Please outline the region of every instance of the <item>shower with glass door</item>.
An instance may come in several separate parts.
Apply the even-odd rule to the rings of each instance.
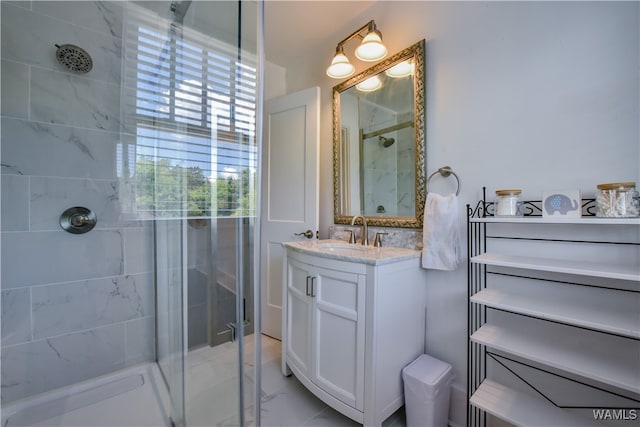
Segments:
[[[256,23],[261,12],[256,1],[106,2],[23,1],[2,3],[1,211],[1,398],[3,427],[47,425],[244,425],[256,412],[252,378],[259,378],[259,364],[252,360],[254,321],[254,226],[256,222],[256,181],[259,154],[256,133],[256,105],[259,98]]]

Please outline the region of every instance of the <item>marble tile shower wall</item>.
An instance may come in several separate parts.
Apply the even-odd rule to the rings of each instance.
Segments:
[[[384,147],[377,136],[363,140],[364,206],[364,212],[368,215],[373,215],[377,213],[389,215],[397,215],[397,167],[395,153],[398,145],[394,144],[389,147]],[[365,133],[376,131],[396,123],[396,115],[391,111],[373,104],[362,102],[360,106],[360,122]],[[397,139],[396,132],[383,134],[384,137]]]
[[[126,220],[122,215],[119,177],[117,173],[119,144],[136,142],[134,136],[122,132],[120,121],[121,65],[123,11],[122,3],[112,2],[2,2],[2,94],[1,105],[2,213],[1,235],[2,243],[2,402],[6,403],[100,375],[155,358],[154,305],[152,231],[148,223]],[[89,52],[94,61],[91,73],[80,75],[67,73],[56,61],[54,44],[76,44]],[[99,224],[88,234],[74,235],[59,229],[58,218],[62,211],[71,206],[88,206],[96,212]]]
[[[413,191],[415,183],[414,160],[414,127],[409,127],[386,133],[383,137],[395,139],[395,143],[385,148],[377,137],[367,138],[364,142],[364,172],[365,176],[364,201],[364,208],[367,215],[383,214],[395,216],[411,216],[415,211],[415,195]],[[376,131],[383,127],[398,123],[402,123],[413,119],[412,113],[397,114],[375,105],[363,103],[360,106],[361,121],[366,132]]]

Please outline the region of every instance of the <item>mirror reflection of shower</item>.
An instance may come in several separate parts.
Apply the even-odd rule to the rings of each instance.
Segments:
[[[191,0],[186,0],[184,1],[175,1],[171,2],[170,9],[174,16],[174,22],[182,24],[184,19],[184,17],[192,2]]]
[[[379,135],[379,141],[384,148],[387,148],[391,146],[395,143],[395,139],[393,138],[387,138],[381,135],[380,137]]]

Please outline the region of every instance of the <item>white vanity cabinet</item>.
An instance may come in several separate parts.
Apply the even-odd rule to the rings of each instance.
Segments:
[[[426,282],[419,264],[419,253],[412,257],[402,257],[394,263],[392,259],[361,259],[357,257],[348,260],[340,256],[327,257],[321,252],[299,251],[288,246],[284,263],[282,369],[286,376],[292,371],[302,384],[327,404],[347,416],[366,425],[379,425],[403,404],[402,368],[424,352]]]
[[[356,362],[362,357],[364,349],[364,293],[366,278],[365,272],[357,268],[352,268],[341,271],[320,267],[318,263],[310,264],[298,261],[293,256],[288,263],[287,275],[289,279],[288,288],[288,305],[286,326],[287,354],[290,365],[295,365],[299,372],[334,397],[354,408],[363,411],[363,381],[364,365]]]

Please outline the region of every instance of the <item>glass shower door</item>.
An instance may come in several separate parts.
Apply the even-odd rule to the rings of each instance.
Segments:
[[[130,4],[126,28],[128,39],[125,50],[125,121],[137,138],[129,157],[135,176],[132,190],[138,212],[153,219],[155,236],[157,327],[156,336],[158,364],[170,393],[172,420],[175,425],[243,424],[256,377],[254,360],[243,361],[244,335],[253,332],[253,228],[256,202],[257,148],[255,124],[257,69],[255,55],[244,50],[238,25],[240,19],[255,29],[256,3],[198,1],[171,2],[169,9],[151,10],[160,3]]]
[[[135,135],[135,142],[123,149],[129,180],[121,184],[128,190],[130,206],[138,219],[147,220],[152,224],[155,244],[154,248],[156,319],[156,357],[161,376],[169,394],[168,415],[173,426],[185,426],[185,360],[187,348],[186,300],[187,296],[187,220],[194,215],[190,201],[192,176],[206,170],[209,160],[194,159],[191,147],[195,145],[190,127],[191,113],[185,104],[194,99],[193,92],[199,84],[190,76],[186,64],[189,53],[184,44],[184,17],[190,7],[191,1],[180,2],[128,3],[125,12],[124,31],[123,121],[128,131]],[[201,186],[206,192],[207,180],[201,180]],[[199,101],[193,104],[201,106],[203,100],[195,98]]]

